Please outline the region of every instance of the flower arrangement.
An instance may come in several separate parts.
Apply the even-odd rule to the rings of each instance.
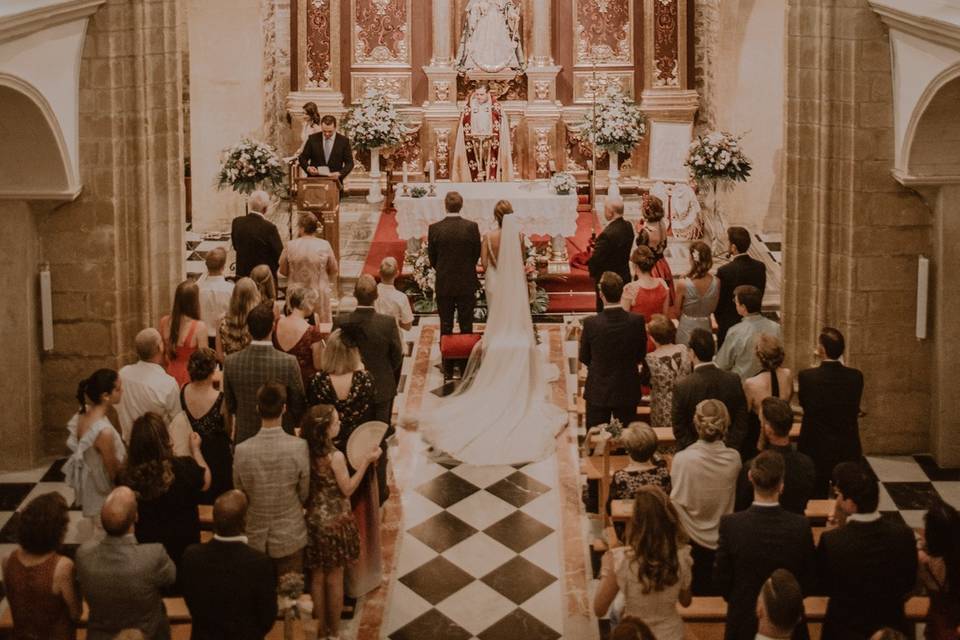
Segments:
[[[597,103],[595,118],[593,113],[588,111],[585,117],[586,132],[598,147],[610,152],[629,152],[642,138],[645,133],[644,117],[639,107],[621,92],[617,86],[611,85]]]
[[[278,584],[278,608],[284,619],[284,640],[293,640],[293,620],[299,616],[311,617],[312,609],[308,603],[301,603],[300,599],[304,589],[304,582],[302,574],[291,572],[280,577]]]
[[[286,168],[274,149],[268,145],[245,137],[237,144],[222,151],[221,164],[217,184],[218,189],[230,188],[239,193],[248,194],[260,188],[273,192],[280,191],[286,178]]]
[[[415,186],[410,189],[410,196],[413,198],[420,198],[424,197],[427,193],[427,188],[423,186]]]
[[[351,110],[343,126],[345,133],[355,148],[366,150],[384,147],[392,147],[401,143],[405,134],[405,127],[391,99],[385,94],[381,92],[371,92],[364,98],[362,102]]]
[[[555,190],[558,195],[568,195],[572,190],[575,191],[577,187],[576,179],[569,173],[563,172],[558,172],[551,177],[550,182],[550,186]]]
[[[742,135],[738,136],[725,132],[712,132],[705,136],[698,136],[697,140],[691,143],[688,156],[685,163],[694,179],[698,181],[707,180],[725,180],[745,182],[749,176],[752,168],[750,161],[746,158],[740,145]]]

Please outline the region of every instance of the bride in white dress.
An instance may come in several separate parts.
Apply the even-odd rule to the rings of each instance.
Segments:
[[[489,234],[483,239],[486,259],[485,285],[489,312],[483,338],[472,353],[460,385],[454,393],[440,400],[437,406],[421,419],[421,431],[425,440],[437,450],[463,462],[476,465],[525,463],[544,459],[554,452],[556,435],[567,423],[567,412],[547,400],[548,381],[557,368],[547,363],[536,344],[531,317],[519,226],[507,202],[497,204],[497,213],[506,208],[507,214],[497,218],[501,226],[499,248]]]

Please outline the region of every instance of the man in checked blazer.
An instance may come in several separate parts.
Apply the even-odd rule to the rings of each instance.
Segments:
[[[286,389],[282,384],[266,383],[256,393],[257,409],[262,421],[262,426],[258,433],[236,447],[233,468],[234,486],[248,495],[249,503],[246,530],[249,546],[268,555],[275,564],[277,576],[281,577],[288,573],[302,573],[303,565],[302,551],[307,542],[307,531],[302,508],[309,495],[310,475],[308,447],[305,440],[286,433],[281,427],[281,419],[286,407]]]
[[[227,356],[224,363],[223,387],[228,410],[235,419],[234,441],[238,444],[255,435],[260,427],[260,417],[257,412],[256,401],[257,392],[267,382],[276,382],[286,387],[286,411],[283,417],[283,427],[290,435],[298,424],[305,410],[305,399],[303,385],[297,359],[274,348],[271,340],[274,318],[272,305],[264,303],[256,307],[248,314],[247,325],[253,339],[250,345],[241,351]]]

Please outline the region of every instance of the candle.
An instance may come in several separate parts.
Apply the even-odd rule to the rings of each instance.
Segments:
[[[402,181],[403,185],[407,185],[408,183],[408,166],[406,162],[403,162],[402,169]]]
[[[429,180],[430,184],[435,184],[435,167],[434,163],[431,159],[428,163],[429,175]]]

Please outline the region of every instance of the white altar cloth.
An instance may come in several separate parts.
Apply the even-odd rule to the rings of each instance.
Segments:
[[[524,233],[528,235],[542,235],[571,237],[576,234],[577,207],[578,199],[576,195],[557,195],[547,181],[534,182],[456,183],[437,183],[437,197],[425,196],[421,198],[402,197],[399,187],[395,201],[398,236],[402,239],[426,237],[429,225],[445,217],[444,196],[451,191],[458,191],[464,200],[461,216],[477,223],[483,235],[497,227],[493,212],[496,202],[502,199],[510,201]]]

